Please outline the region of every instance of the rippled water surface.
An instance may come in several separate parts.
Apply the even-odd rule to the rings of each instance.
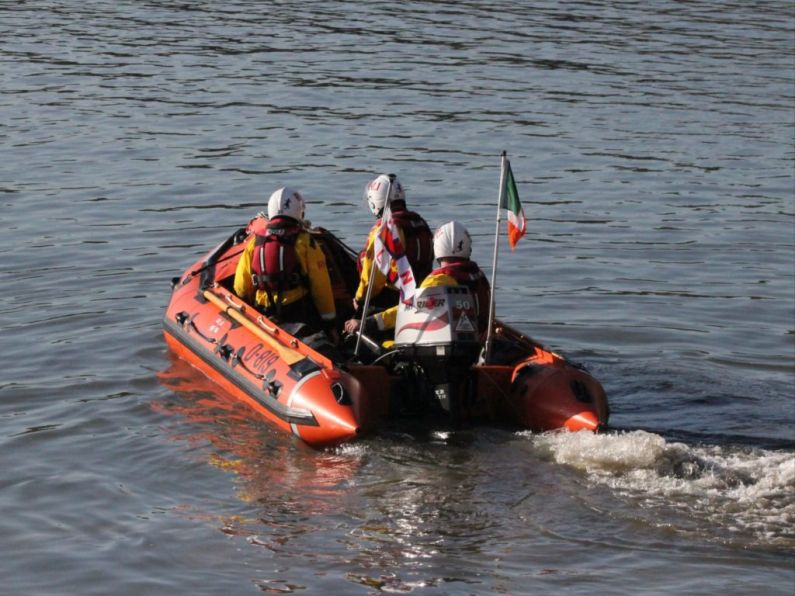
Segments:
[[[2,592],[21,593],[529,593],[551,590],[579,593],[792,593],[795,515],[795,198],[793,162],[795,131],[795,12],[790,2],[334,2],[24,0],[0,3],[0,258],[3,371],[0,375],[0,518]],[[398,172],[412,205],[436,226],[456,216],[474,232],[474,256],[490,274],[500,151],[507,150],[530,224],[515,252],[500,250],[497,301],[498,315],[590,368],[609,391],[616,431],[605,435],[537,435],[486,428],[428,437],[387,434],[329,451],[314,452],[259,421],[166,351],[160,330],[171,278],[261,209],[271,191],[289,183],[309,196],[308,217],[358,247],[372,221],[360,198],[364,182],[381,172]]]

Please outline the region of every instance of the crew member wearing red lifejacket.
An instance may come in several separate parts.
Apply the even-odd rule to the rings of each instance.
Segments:
[[[364,302],[373,266],[375,237],[379,228],[389,192],[390,210],[415,278],[418,284],[430,273],[433,264],[432,235],[429,226],[420,215],[407,209],[404,190],[400,182],[394,175],[382,174],[367,184],[364,193],[364,198],[377,220],[369,232],[366,244],[359,256],[360,279],[354,298],[354,309]],[[394,282],[397,278],[397,266],[394,261],[387,277],[376,266],[371,293],[371,300],[382,294],[385,287],[394,288]],[[396,305],[400,296],[396,291],[378,301],[381,307]]]
[[[479,333],[484,336],[488,326],[489,307],[491,292],[488,280],[475,261],[470,260],[472,248],[470,235],[464,226],[456,221],[450,221],[436,230],[433,240],[433,249],[440,266],[425,278],[420,287],[449,286],[464,286],[468,287],[475,301]],[[365,319],[365,327],[366,331],[394,329],[399,308],[395,306]],[[361,325],[360,319],[351,319],[345,323],[345,332],[355,333]]]
[[[268,222],[264,229],[256,230],[241,256],[237,266],[234,281],[234,291],[239,297],[262,308],[266,314],[274,316],[281,322],[303,322],[314,328],[321,327],[329,332],[335,328],[336,310],[329,276],[323,251],[304,227],[304,199],[300,193],[290,188],[280,188],[272,194],[268,202]]]

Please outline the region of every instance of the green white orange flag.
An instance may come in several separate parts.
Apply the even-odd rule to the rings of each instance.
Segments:
[[[507,210],[507,227],[509,244],[512,250],[518,241],[526,232],[526,220],[523,208],[521,204],[509,161],[506,158],[505,163],[506,170],[503,177],[503,187],[500,194],[500,208]]]
[[[495,228],[495,237],[490,296],[488,325],[486,336],[484,361],[490,364],[493,343],[495,316],[495,308],[496,280],[498,253],[500,234],[500,226],[503,210],[507,211],[508,240],[512,251],[518,241],[526,233],[526,221],[523,209],[518,194],[510,163],[507,159],[506,152],[503,150],[501,157],[501,170],[497,214]]]

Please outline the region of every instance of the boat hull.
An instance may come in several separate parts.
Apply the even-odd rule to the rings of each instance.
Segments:
[[[238,298],[226,288],[216,283],[202,284],[202,277],[190,273],[206,266],[206,259],[194,264],[176,283],[163,320],[165,341],[170,349],[277,427],[291,433],[310,445],[318,447],[332,445],[355,438],[361,430],[360,418],[365,423],[365,417],[357,414],[360,390],[358,381],[332,364],[328,359],[282,329]],[[227,259],[214,273],[220,277],[230,277],[234,272],[235,259]]]

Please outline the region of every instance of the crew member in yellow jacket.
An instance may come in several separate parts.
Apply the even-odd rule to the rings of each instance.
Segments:
[[[262,308],[267,315],[273,316],[282,322],[303,322],[314,328],[322,328],[335,337],[336,311],[330,279],[323,250],[304,228],[304,199],[300,193],[290,188],[281,188],[273,193],[268,202],[268,222],[264,229],[258,230],[245,248],[237,265],[234,281],[234,291],[239,297]]]
[[[457,221],[451,221],[440,227],[434,235],[433,242],[434,253],[440,266],[429,274],[422,282],[421,288],[441,286],[452,287],[462,285],[469,288],[475,301],[479,333],[485,333],[488,323],[488,312],[490,300],[490,286],[485,276],[476,263],[470,259],[471,253],[471,238],[465,227]],[[399,307],[395,306],[365,318],[365,332],[382,331],[395,328],[397,314]],[[347,333],[355,333],[361,326],[361,319],[351,319],[345,322],[344,328]]]
[[[433,260],[432,235],[427,223],[418,213],[407,209],[404,189],[395,175],[382,174],[368,183],[364,191],[364,198],[376,220],[369,232],[365,246],[359,255],[360,277],[353,301],[354,310],[364,302],[373,266],[375,238],[381,226],[381,219],[387,203],[387,192],[390,211],[416,280],[420,282],[431,272]],[[376,304],[382,308],[397,304],[399,297],[393,283],[397,276],[397,268],[395,262],[386,276],[376,266],[372,284],[371,301],[377,298]],[[384,288],[390,288],[393,292],[384,292]]]

